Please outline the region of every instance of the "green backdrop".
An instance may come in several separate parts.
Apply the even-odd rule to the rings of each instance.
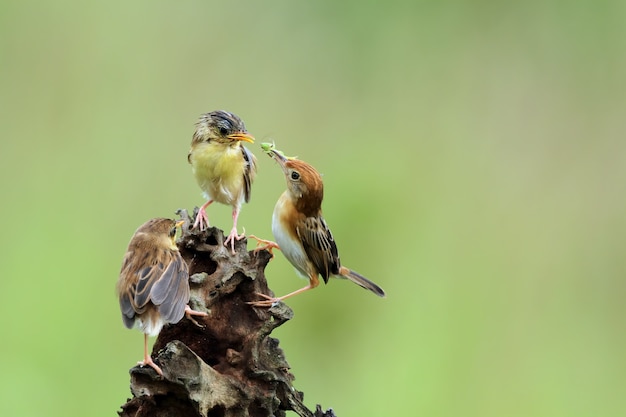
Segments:
[[[25,2],[0,1],[0,177],[2,230],[0,276],[1,353],[0,358],[0,416],[112,416],[130,394],[128,370],[142,355],[142,334],[123,328],[114,289],[124,250],[135,228],[150,217],[171,216],[178,207],[192,208],[204,202],[185,158],[198,114],[221,108],[240,114],[259,142],[275,140],[278,148],[312,163],[324,176],[326,187],[325,216],[337,240],[343,263],[379,283],[389,295],[382,300],[347,282],[337,281],[289,301],[296,317],[276,332],[308,406],[333,407],[339,416],[453,416],[500,417],[617,416],[626,410],[625,262],[626,226],[626,4],[622,1],[269,1],[187,1]],[[260,166],[250,202],[239,219],[246,232],[270,238],[272,206],[285,186],[280,169],[254,145]],[[274,291],[281,295],[304,285],[280,253],[266,271]],[[213,224],[230,229],[230,208],[212,205],[208,212]]]

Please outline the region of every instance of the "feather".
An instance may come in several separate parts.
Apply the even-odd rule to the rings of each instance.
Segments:
[[[298,236],[308,257],[324,280],[326,284],[330,276],[338,273],[340,264],[337,248],[331,232],[322,216],[305,218],[303,222],[299,222],[297,229]]]
[[[151,293],[152,302],[157,306],[162,318],[165,322],[175,323],[181,320],[184,314],[185,307],[189,299],[188,268],[186,264],[178,252],[176,252],[168,266],[159,279],[152,288]]]
[[[245,146],[241,146],[242,153],[245,163],[243,178],[244,180],[244,200],[247,204],[250,200],[251,192],[251,186],[257,171],[256,158]]]

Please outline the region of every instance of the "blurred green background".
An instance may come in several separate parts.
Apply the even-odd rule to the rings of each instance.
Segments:
[[[279,149],[310,162],[323,173],[326,186],[325,216],[334,233],[344,264],[375,280],[389,293],[381,300],[345,281],[336,281],[290,301],[296,317],[276,332],[308,406],[333,407],[339,416],[613,416],[626,414],[625,306],[626,274],[626,4],[622,1],[341,1],[210,2],[198,1],[17,2],[0,2],[0,170],[3,228],[0,269],[0,312],[3,328],[0,361],[0,416],[112,416],[130,395],[128,370],[142,355],[142,335],[123,328],[114,289],[125,248],[135,228],[150,217],[171,216],[178,207],[192,208],[204,202],[185,158],[198,114],[222,108],[239,114],[259,142],[275,140]],[[270,238],[272,206],[285,186],[280,169],[253,144],[260,166],[251,201],[239,219],[246,232]],[[304,285],[280,253],[267,269],[271,288],[280,295]],[[208,213],[214,225],[230,229],[230,208],[213,205]]]

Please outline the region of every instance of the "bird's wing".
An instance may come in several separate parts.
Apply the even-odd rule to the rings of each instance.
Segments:
[[[328,282],[329,277],[338,273],[340,263],[336,244],[330,230],[321,216],[316,217],[309,217],[299,224],[297,228],[297,232],[306,253],[308,257],[324,280]]]
[[[150,297],[152,301],[158,308],[160,315],[166,322],[177,323],[183,317],[186,304],[188,303],[190,294],[188,281],[189,277],[188,267],[178,251],[172,252],[170,262],[161,275],[159,279],[155,282],[150,291]]]
[[[132,300],[122,302],[122,297],[120,297],[120,304],[125,315],[127,315],[125,310],[129,310],[125,304],[129,304],[134,313],[140,314],[144,312],[151,301],[157,307],[161,316],[164,321],[174,323],[180,320],[184,313],[185,306],[189,300],[188,269],[186,264],[178,252],[173,251],[163,257],[163,261],[143,268],[136,272],[134,291],[131,287]]]
[[[244,191],[245,203],[249,202],[251,193],[251,186],[257,171],[256,158],[245,146],[241,146],[242,152],[243,157],[246,165],[244,169]]]
[[[134,254],[132,251],[128,251],[125,256],[120,274],[120,278],[117,284],[117,290],[119,297],[119,302],[125,326],[132,329],[135,315],[137,313],[134,301],[134,291],[136,278],[134,272]]]

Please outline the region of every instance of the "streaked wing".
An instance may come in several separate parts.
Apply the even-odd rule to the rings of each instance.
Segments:
[[[250,200],[252,181],[253,181],[257,171],[256,158],[245,146],[241,146],[242,152],[243,157],[246,163],[244,170],[244,196],[246,204]]]
[[[147,259],[135,259],[133,252],[128,253],[121,273],[125,278],[118,285],[119,300],[125,325],[131,329],[136,315],[144,313],[150,306],[150,302],[157,307],[162,319],[166,322],[176,323],[183,317],[185,306],[189,299],[188,268],[178,251],[168,251],[160,256],[162,261],[136,270],[139,266],[136,262],[145,263]]]
[[[135,316],[137,313],[134,301],[134,291],[137,279],[134,252],[132,251],[128,251],[125,256],[116,289],[118,294],[120,307],[122,314],[124,323],[127,328],[132,328],[134,324]]]
[[[188,267],[182,258],[179,252],[171,252],[169,263],[158,279],[154,283],[150,291],[150,298],[153,304],[157,305],[162,318],[165,322],[176,323],[181,320],[184,314],[185,307],[189,300]]]
[[[299,223],[296,229],[305,251],[307,255],[326,283],[330,276],[337,274],[340,264],[337,248],[331,232],[323,219],[320,215],[319,217],[307,217],[303,222]]]
[[[160,262],[155,265],[145,267],[137,272],[137,283],[134,290],[134,295],[133,297],[135,310],[139,313],[142,313],[145,309],[147,305],[151,300],[150,295],[152,287],[162,274],[165,268],[163,263]]]

